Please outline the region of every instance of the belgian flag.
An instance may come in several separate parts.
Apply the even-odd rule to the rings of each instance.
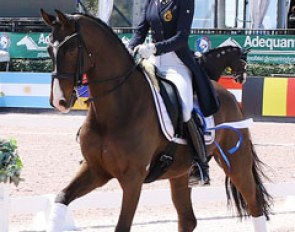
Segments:
[[[262,116],[276,116],[295,117],[295,78],[264,78],[263,93],[263,101]]]

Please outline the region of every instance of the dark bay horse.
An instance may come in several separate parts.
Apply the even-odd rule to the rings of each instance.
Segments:
[[[198,60],[212,81],[213,80],[218,81],[226,68],[231,68],[229,75],[233,77],[236,82],[243,84],[246,82],[247,74],[247,55],[250,50],[242,49],[238,47],[230,46],[225,46],[209,50],[208,52],[203,53],[201,57]]]
[[[57,16],[48,14],[42,10],[41,13],[44,20],[52,29],[48,50],[54,62],[50,99],[51,104],[60,111],[65,113],[69,111],[75,98],[73,94],[75,87],[87,82],[90,96],[88,113],[80,132],[80,140],[81,150],[85,160],[75,178],[57,195],[50,219],[47,231],[54,232],[62,231],[67,206],[74,200],[105,184],[113,178],[117,179],[123,191],[123,197],[121,210],[115,231],[120,232],[130,231],[144,181],[148,174],[150,165],[166,147],[168,142],[160,129],[150,87],[141,69],[136,66],[134,61],[121,41],[113,31],[104,23],[100,20],[87,15],[66,15],[56,10]],[[232,192],[227,197],[233,196],[239,216],[251,215],[256,232],[266,232],[266,220],[269,214],[270,200],[261,178],[263,174],[260,166],[260,162],[253,148],[248,129],[241,129],[243,141],[239,150],[233,155],[227,156],[231,166],[230,172],[215,145],[208,146],[208,153],[213,154],[227,176],[227,189]],[[161,178],[169,180],[171,185],[172,199],[178,215],[178,231],[187,232],[193,231],[197,224],[191,201],[191,190],[188,186],[188,173],[192,160],[192,156],[187,145],[177,145],[173,164]],[[216,124],[242,120],[244,117],[238,104],[233,95],[217,83],[213,83],[220,97],[221,105],[220,111],[214,115]],[[225,151],[231,148],[237,139],[236,133],[225,130],[216,132],[216,140]]]

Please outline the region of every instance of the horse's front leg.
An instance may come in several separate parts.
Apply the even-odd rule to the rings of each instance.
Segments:
[[[115,231],[118,232],[128,232],[130,231],[133,220],[138,203],[140,196],[142,185],[144,180],[144,176],[139,175],[139,172],[135,170],[129,170],[128,173],[124,173],[124,177],[122,178],[118,178],[118,180],[122,188],[123,192],[123,197],[120,215],[118,221]]]
[[[59,232],[63,231],[64,224],[67,211],[67,206],[74,200],[88,193],[94,189],[105,184],[110,178],[104,173],[99,174],[98,172],[93,172],[87,164],[86,162],[83,162],[81,166],[80,170],[68,186],[61,191],[57,196],[54,204],[50,214],[49,221],[46,232]]]
[[[174,205],[177,211],[178,217],[178,231],[181,232],[189,232],[193,231],[196,226],[197,222],[193,211],[191,197],[191,190],[188,186],[188,176],[186,175],[181,177],[170,179],[172,198]]]

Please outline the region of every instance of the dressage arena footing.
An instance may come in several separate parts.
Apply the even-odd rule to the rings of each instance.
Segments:
[[[52,112],[37,112],[17,113],[4,111],[0,113],[0,133],[3,138],[16,138],[19,146],[19,152],[24,162],[22,176],[25,180],[17,188],[11,187],[9,210],[9,232],[23,232],[42,231],[45,226],[46,220],[54,195],[46,193],[56,193],[65,186],[76,172],[81,158],[79,147],[74,138],[79,127],[83,122],[85,117],[84,112],[64,115]],[[252,139],[260,159],[267,165],[265,170],[272,183],[266,185],[274,196],[273,214],[269,223],[270,232],[295,232],[294,220],[295,216],[294,190],[295,182],[295,145],[294,141],[295,133],[295,124],[289,123],[255,123],[251,128]],[[224,174],[217,166],[216,162],[210,162],[210,174],[212,178],[211,187],[193,188],[193,205],[195,214],[198,219],[198,228],[194,231],[203,232],[253,232],[251,220],[239,221],[231,212],[227,210],[224,185]],[[88,232],[92,231],[107,232],[113,231],[117,222],[120,209],[121,193],[118,183],[114,180],[109,182],[106,186],[97,190],[74,202],[70,207],[73,219],[72,223],[83,231]],[[139,205],[135,215],[132,232],[152,232],[157,231],[172,232],[177,231],[177,216],[171,200],[168,181],[158,181],[144,186]],[[0,214],[3,209],[0,195]]]

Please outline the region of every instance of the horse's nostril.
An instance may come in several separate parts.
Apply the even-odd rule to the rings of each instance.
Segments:
[[[63,100],[59,100],[59,105],[65,107],[66,107],[66,101],[62,99]]]

